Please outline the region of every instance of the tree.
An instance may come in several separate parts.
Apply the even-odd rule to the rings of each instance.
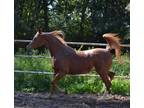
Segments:
[[[27,39],[31,39],[35,33],[37,28],[41,27],[44,31],[50,31],[58,29],[62,30],[65,32],[67,41],[80,41],[101,42],[103,41],[102,34],[108,32],[116,32],[123,36],[121,38],[125,39],[129,39],[129,28],[130,22],[129,24],[130,17],[129,13],[125,8],[129,2],[129,0],[29,0],[15,0],[15,11],[14,9],[15,15],[15,38]]]

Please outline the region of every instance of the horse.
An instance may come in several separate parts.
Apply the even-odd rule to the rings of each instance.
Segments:
[[[115,73],[111,71],[110,70],[110,69],[112,65],[112,55],[110,51],[113,49],[115,49],[115,53],[117,58],[120,63],[121,61],[121,56],[120,39],[118,38],[118,34],[114,33],[107,33],[103,35],[103,37],[107,42],[108,44],[106,48],[96,48],[88,50],[79,51],[75,51],[74,49],[67,45],[64,39],[65,38],[64,33],[64,32],[56,30],[51,32],[43,32],[40,30],[37,31],[37,32],[30,43],[27,45],[27,49],[37,48],[43,46],[44,46],[49,49],[51,57],[52,57],[52,61],[54,72],[53,80],[52,80],[51,84],[51,88],[50,93],[53,94],[58,88],[57,84],[60,79],[66,75],[85,74],[89,72],[93,67],[97,73],[98,73],[105,85],[107,94],[108,93],[110,93],[110,90],[112,83],[111,83],[114,77]]]

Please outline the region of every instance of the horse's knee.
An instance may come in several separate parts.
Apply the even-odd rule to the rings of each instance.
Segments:
[[[55,82],[53,80],[51,83],[52,86],[55,86]]]
[[[51,87],[53,91],[54,90],[56,89],[56,84],[53,80],[51,83]]]

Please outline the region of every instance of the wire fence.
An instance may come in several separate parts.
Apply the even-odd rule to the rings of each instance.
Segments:
[[[23,70],[25,71],[21,70],[14,70],[16,74],[17,73],[22,73],[35,74],[41,74],[50,75],[54,75],[54,73],[53,72],[41,71],[33,71]],[[76,74],[74,75],[69,75],[71,76],[84,77],[99,77],[99,75],[91,74]],[[131,77],[127,76],[115,76],[115,78],[129,79]]]
[[[51,59],[51,57],[47,56],[40,56],[28,55],[15,55],[15,57],[19,57],[32,58],[47,58]]]

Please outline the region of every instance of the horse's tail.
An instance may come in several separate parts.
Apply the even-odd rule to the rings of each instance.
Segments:
[[[107,41],[108,45],[106,48],[106,49],[110,50],[115,49],[115,53],[117,58],[119,62],[119,63],[123,63],[122,59],[121,58],[121,51],[120,42],[120,38],[116,36],[118,36],[118,34],[114,33],[107,33],[103,35],[103,38]]]

